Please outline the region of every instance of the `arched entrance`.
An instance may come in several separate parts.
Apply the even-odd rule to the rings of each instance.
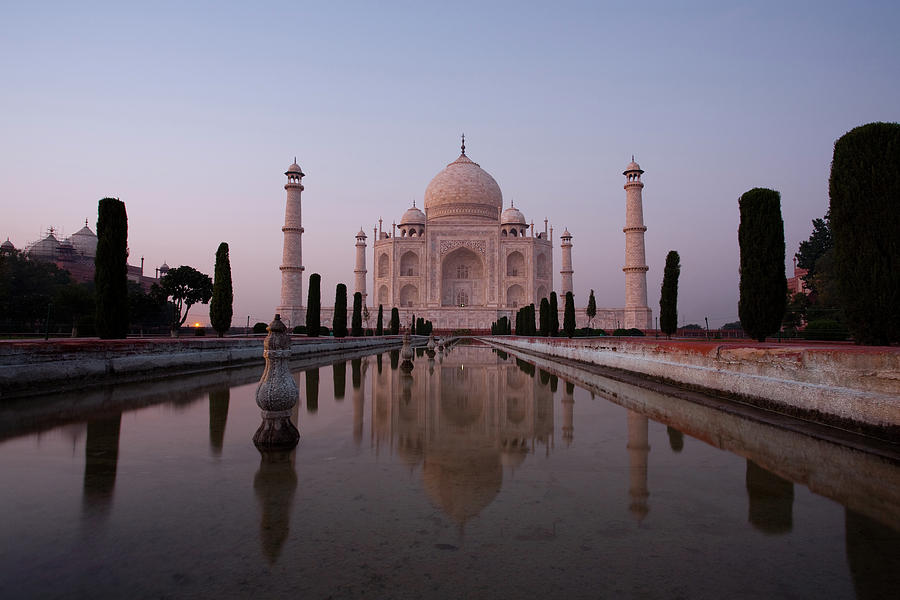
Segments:
[[[445,256],[442,262],[441,306],[483,306],[486,286],[484,280],[484,267],[481,257],[473,251],[467,248],[458,248]]]

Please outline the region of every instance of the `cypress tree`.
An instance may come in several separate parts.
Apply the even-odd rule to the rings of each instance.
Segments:
[[[539,316],[540,328],[539,332],[541,336],[546,336],[549,334],[550,324],[549,325],[550,317],[550,307],[548,298],[542,298],[540,304],[540,312]]]
[[[98,208],[97,234],[98,238],[95,260],[96,331],[101,339],[124,339],[127,335],[129,324],[128,315],[127,268],[127,216],[124,202],[114,198],[104,198],[99,201]]]
[[[521,328],[522,318],[522,308],[519,308],[516,313],[515,320],[515,335],[525,335]]]
[[[321,295],[320,291],[321,277],[319,273],[314,273],[309,276],[308,295],[306,318],[306,324],[307,336],[312,337],[318,337],[320,329],[321,321],[320,317],[321,313]]]
[[[588,303],[586,309],[586,314],[589,319],[589,327],[593,328],[593,320],[596,315],[596,302],[593,289],[591,288]]]
[[[680,258],[678,252],[673,250],[667,254],[661,291],[659,321],[661,330],[669,339],[677,328],[677,307],[678,281],[680,273]]]
[[[351,335],[355,337],[362,336],[364,333],[362,325],[362,296],[361,292],[354,292],[353,311],[351,325]]]
[[[576,328],[575,319],[575,314],[574,299],[571,292],[567,292],[565,297],[564,318],[563,326],[566,336],[570,338],[573,337]]]
[[[536,320],[536,311],[534,303],[530,303],[528,309],[528,320],[527,324],[528,330],[528,334],[531,336],[535,336],[537,333]]]
[[[857,343],[885,345],[900,341],[900,124],[878,122],[860,126],[843,135],[835,143],[829,184],[831,233],[833,238],[834,272],[839,301],[844,313],[848,327]]]
[[[783,223],[780,207],[780,194],[776,191],[764,188],[754,188],[744,193],[739,200],[740,220],[738,235],[740,251],[740,274],[739,315],[743,329],[753,338],[761,342],[769,335],[779,330],[786,309],[787,291],[785,272],[785,248]]]
[[[383,305],[379,304],[376,324],[375,335],[378,336],[383,336],[384,332],[383,331]]]
[[[410,324],[410,335],[415,335],[416,333],[416,329],[417,323],[416,318],[414,313],[412,317]]]
[[[333,337],[340,338],[346,337],[348,333],[347,328],[347,289],[345,284],[339,283],[336,288],[333,323]]]
[[[400,328],[400,323],[399,312],[397,307],[392,307],[391,314],[390,327],[390,331],[391,335],[398,335]]]
[[[229,255],[229,245],[223,241],[218,248],[216,254],[213,289],[209,312],[211,324],[221,338],[230,329],[233,313],[233,293],[230,260]]]
[[[554,337],[558,336],[559,332],[558,302],[556,291],[552,291],[550,295],[550,334]]]

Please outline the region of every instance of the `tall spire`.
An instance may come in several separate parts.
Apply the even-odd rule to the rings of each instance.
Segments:
[[[463,132],[462,134],[461,153],[464,157],[465,153],[465,136]]]

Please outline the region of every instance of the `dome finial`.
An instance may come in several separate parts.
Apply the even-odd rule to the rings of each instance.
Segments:
[[[462,134],[461,153],[464,157],[465,153],[465,136],[463,132]]]
[[[514,207],[514,199],[512,198],[510,199],[511,203],[511,207],[515,208]]]

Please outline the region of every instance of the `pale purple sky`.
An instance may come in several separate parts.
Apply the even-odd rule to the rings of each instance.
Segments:
[[[218,242],[229,242],[235,291],[235,324],[270,320],[279,301],[285,169],[296,155],[306,174],[303,198],[304,266],[323,275],[323,302],[329,304],[338,281],[352,287],[355,234],[362,225],[368,236],[380,216],[388,228],[416,198],[419,206],[429,180],[458,155],[459,133],[466,132],[468,155],[494,176],[504,193],[538,227],[546,215],[557,230],[554,266],[560,268],[558,233],[567,226],[573,234],[576,304],[583,307],[592,287],[601,307],[624,305],[624,168],[633,153],[643,169],[649,300],[655,315],[666,252],[680,252],[679,321],[718,324],[738,319],[738,196],[755,186],[781,191],[788,261],[827,207],[827,183],[834,140],[866,121],[900,121],[900,6],[895,2],[646,2],[636,3],[407,2],[173,3],[11,3],[0,12],[0,236],[21,247],[53,226],[70,235],[88,220],[95,230],[97,200],[114,195],[127,204],[132,265],[145,256],[147,273],[160,264],[189,264],[211,275]],[[193,309],[192,317],[206,319],[206,306]]]

